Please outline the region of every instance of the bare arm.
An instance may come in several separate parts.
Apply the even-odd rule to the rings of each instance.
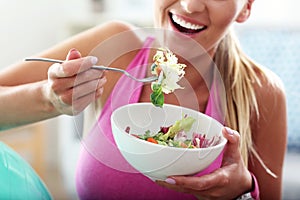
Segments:
[[[1,101],[0,106],[1,113],[0,120],[0,124],[1,130],[38,121],[54,117],[62,114],[75,115],[82,111],[89,103],[97,98],[101,95],[103,84],[106,82],[102,72],[97,71],[90,69],[95,63],[92,57],[78,58],[79,52],[76,50],[71,50],[67,58],[67,61],[62,64],[55,64],[50,67],[48,73],[48,79],[31,83],[27,83],[14,86],[0,86],[0,97]],[[71,59],[72,56],[74,60]]]
[[[16,126],[30,123],[54,117],[63,114],[76,114],[81,111],[90,103],[101,96],[106,79],[101,72],[89,69],[96,63],[92,62],[91,57],[87,57],[95,46],[114,34],[126,30],[126,27],[115,23],[109,23],[97,27],[75,36],[35,56],[40,57],[47,57],[64,60],[69,50],[74,48],[78,49],[84,58],[80,58],[79,52],[74,52],[67,58],[68,62],[66,62],[61,65],[38,62],[21,62],[8,67],[0,73],[0,130]],[[59,74],[60,67],[62,67],[64,74]]]
[[[261,193],[261,199],[281,199],[282,191],[282,176],[284,157],[286,151],[287,137],[287,125],[286,102],[284,91],[280,81],[275,77],[271,77],[274,81],[274,85],[264,82],[262,87],[257,89],[258,93],[257,93],[260,115],[257,122],[252,124],[253,130],[253,136],[255,147],[257,151],[264,163],[278,178],[275,178],[269,174],[265,170],[256,158],[253,157],[253,161],[249,163],[249,170],[253,172],[256,176],[258,181]]]
[[[131,28],[118,22],[110,22],[90,29],[76,35],[36,55],[31,55],[34,57],[46,57],[63,60],[66,59],[66,55],[68,54],[69,50],[74,48],[78,50],[83,58],[89,55],[93,55],[92,50],[96,47],[101,43],[114,35],[119,33],[123,31],[127,31]],[[19,62],[7,67],[0,72],[0,86],[13,86],[45,80],[47,79],[47,72],[51,64],[42,62]],[[101,62],[105,58],[98,58]],[[100,52],[103,54],[106,52]]]
[[[56,116],[58,113],[54,112],[54,108],[51,106],[50,101],[48,104],[42,92],[42,88],[46,81],[38,82],[24,85],[16,86],[11,86],[7,87],[1,86],[0,89],[0,100],[1,98],[0,107],[1,112],[0,119],[0,130],[11,128],[16,126],[26,124]]]

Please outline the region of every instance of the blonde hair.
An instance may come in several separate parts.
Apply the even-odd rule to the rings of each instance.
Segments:
[[[255,115],[257,120],[259,117],[259,111],[254,86],[256,84],[261,86],[261,82],[260,78],[265,74],[262,68],[254,62],[242,51],[233,31],[231,30],[221,41],[216,51],[214,61],[218,68],[223,79],[226,92],[226,97],[227,105],[225,116],[225,125],[237,131],[240,133],[240,150],[244,162],[248,167],[249,157],[250,154],[254,155],[271,176],[276,176],[266,167],[256,151],[253,144],[251,126],[251,118]]]

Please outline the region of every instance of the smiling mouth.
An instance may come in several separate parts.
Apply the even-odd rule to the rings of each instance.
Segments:
[[[171,13],[169,13],[170,19],[174,27],[180,32],[185,34],[189,34],[189,35],[198,33],[206,29],[207,27],[207,26],[195,24],[188,22]]]

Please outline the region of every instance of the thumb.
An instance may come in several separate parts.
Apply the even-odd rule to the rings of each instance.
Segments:
[[[222,131],[223,135],[228,141],[228,145],[238,145],[240,137],[239,133],[237,131],[233,130],[228,127],[224,127]]]
[[[81,58],[81,54],[80,53],[77,49],[73,48],[68,52],[68,55],[66,56],[66,60],[71,60]]]
[[[223,161],[231,161],[235,160],[240,159],[239,146],[239,144],[240,136],[238,132],[227,127],[224,127],[222,131],[223,135],[228,141],[225,148],[224,156]]]

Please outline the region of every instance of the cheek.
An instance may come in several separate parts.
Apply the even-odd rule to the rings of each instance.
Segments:
[[[162,4],[160,0],[155,0],[154,3],[154,14],[153,12],[154,16],[153,15],[154,19],[154,22],[155,26],[159,27],[161,24],[160,20],[161,16],[161,8],[162,10],[161,6],[162,8],[161,4]]]
[[[166,19],[167,21],[167,11],[169,7],[173,4],[177,2],[177,0],[154,0],[154,24],[159,27],[161,27],[163,24]]]
[[[238,14],[238,8],[236,5],[233,5],[225,7],[221,7],[218,9],[214,9],[213,13],[214,13],[212,18],[211,19],[214,23],[216,26],[220,27],[225,28],[229,26],[235,21]]]

